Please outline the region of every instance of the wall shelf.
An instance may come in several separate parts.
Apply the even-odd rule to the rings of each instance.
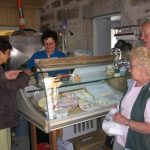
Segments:
[[[117,40],[123,39],[121,40],[138,40],[140,35],[140,26],[138,25],[130,25],[128,26],[122,26],[114,28],[116,33],[115,34],[114,36],[118,39]]]

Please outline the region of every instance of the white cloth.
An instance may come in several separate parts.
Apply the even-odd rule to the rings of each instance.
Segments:
[[[102,124],[102,127],[105,133],[110,136],[121,135],[123,135],[122,127],[123,126],[113,121],[113,118],[114,114],[119,110],[116,108],[112,108],[106,116]]]

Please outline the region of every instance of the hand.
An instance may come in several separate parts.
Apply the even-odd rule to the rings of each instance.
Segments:
[[[29,76],[33,74],[33,72],[29,69],[25,69],[23,72],[29,75]]]
[[[5,75],[8,80],[11,80],[16,79],[20,72],[23,72],[20,70],[13,70],[5,72]]]
[[[118,123],[126,126],[128,123],[128,119],[120,113],[118,112],[114,114],[113,119],[114,121]]]
[[[118,108],[118,104],[114,104],[113,103],[112,108]]]

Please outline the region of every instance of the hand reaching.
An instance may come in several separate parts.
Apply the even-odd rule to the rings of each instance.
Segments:
[[[16,79],[20,72],[23,72],[20,70],[13,70],[9,71],[7,71],[6,70],[5,75],[8,80],[11,80]]]
[[[23,70],[23,72],[29,75],[29,76],[33,74],[33,73],[30,69],[27,69]]]

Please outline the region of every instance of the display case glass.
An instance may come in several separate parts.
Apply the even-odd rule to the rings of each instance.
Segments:
[[[114,104],[118,104],[124,92],[116,89],[109,81],[115,79],[120,78],[120,76],[114,77],[114,74],[107,74],[106,70],[109,66],[113,67],[113,60],[111,56],[87,56],[85,57],[72,57],[64,58],[46,59],[36,60],[36,72],[31,78],[29,85],[23,89],[19,90],[17,94],[18,105],[18,109],[24,116],[28,120],[47,133],[54,130],[75,124],[81,122],[104,116],[108,111]],[[67,74],[57,74],[55,77],[49,76],[47,72],[57,71],[64,70],[68,72]],[[125,86],[126,85],[120,85]]]

